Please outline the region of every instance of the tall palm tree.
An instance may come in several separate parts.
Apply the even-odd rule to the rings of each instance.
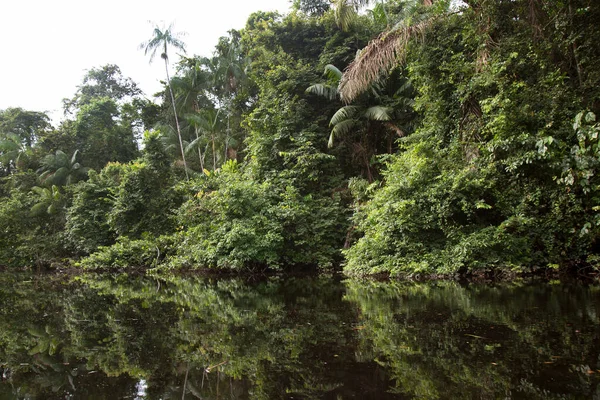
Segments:
[[[222,37],[219,41],[214,57],[207,61],[206,65],[211,72],[214,80],[214,86],[215,94],[218,100],[218,107],[225,109],[227,123],[224,151],[224,158],[228,159],[229,145],[229,141],[235,141],[232,136],[231,121],[233,110],[233,103],[236,95],[246,81],[246,71],[249,66],[249,59],[245,57],[241,42],[241,37],[238,31],[230,31],[228,37]]]
[[[167,85],[169,90],[173,108],[180,147],[186,178],[189,179],[185,154],[177,112],[174,94],[170,82],[170,78],[168,68],[168,47],[172,46],[179,49],[185,53],[185,43],[179,38],[184,34],[180,33],[176,33],[172,31],[173,26],[172,22],[167,29],[161,29],[155,24],[152,38],[140,45],[140,49],[144,49],[145,55],[150,54],[150,62],[152,62],[158,50],[161,51],[160,57],[164,60],[167,80]]]

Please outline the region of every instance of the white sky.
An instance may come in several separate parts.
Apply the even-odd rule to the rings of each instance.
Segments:
[[[149,98],[161,88],[159,81],[164,78],[164,64],[158,56],[151,65],[138,45],[152,36],[152,26],[148,21],[174,23],[174,31],[188,33],[183,39],[187,46],[188,55],[210,56],[219,37],[225,35],[228,30],[242,28],[251,12],[277,10],[285,14],[290,8],[290,0],[198,0],[194,1],[174,0],[104,0],[100,1],[80,0],[0,0],[0,35],[3,39],[0,54],[0,109],[19,107],[34,111],[47,111],[56,122],[62,117],[62,99],[72,97],[86,70],[108,64],[119,65],[124,76],[132,78]],[[169,57],[175,62],[178,57],[174,54]]]

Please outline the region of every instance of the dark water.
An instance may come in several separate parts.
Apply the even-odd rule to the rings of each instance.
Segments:
[[[75,399],[519,399],[600,399],[600,287],[580,284],[542,283],[521,283],[490,285],[462,285],[452,282],[419,284],[341,281],[328,278],[274,278],[250,283],[240,279],[214,280],[176,277],[163,280],[96,277],[74,278],[0,274],[0,398]]]

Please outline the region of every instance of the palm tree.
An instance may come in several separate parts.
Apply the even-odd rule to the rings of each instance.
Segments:
[[[64,206],[64,196],[57,185],[53,185],[49,188],[41,187],[36,186],[32,187],[32,192],[38,197],[38,201],[30,210],[33,215],[41,215],[46,213],[52,215],[57,214]]]
[[[203,134],[189,144],[190,149],[197,147],[204,138],[207,138],[210,144],[212,148],[213,170],[217,170],[217,141],[222,134],[224,129],[223,128],[221,119],[219,118],[220,110],[210,109],[202,109],[194,118],[195,131]],[[203,157],[206,155],[206,148],[205,153]]]
[[[329,122],[332,129],[328,142],[328,147],[333,147],[334,137],[347,133],[365,122],[371,122],[378,121],[384,123],[385,127],[400,136],[405,136],[406,129],[399,126],[396,122],[406,122],[413,117],[402,115],[409,113],[414,103],[409,93],[412,87],[410,81],[397,74],[391,80],[393,84],[386,88],[379,85],[373,88],[372,97],[367,103],[381,103],[384,98],[389,98],[388,104],[364,105],[346,105],[337,110]],[[330,100],[339,99],[340,95],[338,87],[343,75],[341,70],[330,64],[325,67],[324,74],[327,78],[327,83],[314,84],[307,88],[306,92],[324,97]],[[392,96],[385,96],[385,90],[392,89]]]
[[[359,9],[362,7],[367,5],[372,1],[368,0],[333,0],[332,2],[335,7],[334,12],[335,20],[337,25],[342,31],[347,32],[353,24],[357,17]]]
[[[41,161],[41,166],[37,171],[40,175],[40,179],[41,183],[49,185],[55,185],[62,186],[74,183],[86,177],[89,170],[89,168],[82,166],[77,160],[79,152],[77,149],[70,157],[61,150],[57,150],[55,154],[51,154],[44,157]]]
[[[249,66],[249,59],[244,57],[240,34],[236,31],[229,31],[229,37],[222,37],[219,41],[215,55],[212,59],[206,60],[206,64],[213,76],[215,94],[218,100],[219,108],[225,108],[227,124],[224,151],[224,156],[227,160],[230,141],[234,141],[231,126],[231,122],[233,102],[237,93],[244,84],[246,79],[246,71]]]
[[[11,173],[13,169],[21,167],[24,165],[31,150],[31,148],[25,144],[22,138],[18,134],[12,133],[8,133],[6,134],[0,134],[0,171],[4,170],[7,174]]]
[[[373,175],[371,161],[372,156],[377,153],[382,133],[387,137],[387,153],[391,154],[394,136],[403,137],[409,130],[414,116],[412,108],[414,104],[411,82],[407,78],[403,77],[401,71],[395,70],[386,81],[374,84],[369,92],[352,104],[343,106],[336,111],[330,121],[331,131],[327,147],[333,147],[334,139],[340,136],[347,136],[352,133],[355,141],[358,136],[359,140],[352,143],[353,151],[353,157],[363,163],[368,180],[373,181]],[[339,69],[332,65],[326,65],[324,74],[327,78],[327,82],[312,85],[306,89],[306,92],[333,100],[339,100],[340,96],[338,88],[342,73]]]
[[[209,101],[206,97],[205,92],[208,88],[211,77],[209,72],[203,69],[202,60],[196,59],[186,59],[184,61],[187,65],[182,66],[180,62],[179,72],[181,76],[176,76],[172,78],[171,83],[175,97],[176,104],[181,115],[198,112],[201,107]]]
[[[172,32],[173,24],[170,24],[168,28],[160,29],[156,24],[153,31],[153,37],[140,45],[140,49],[144,49],[145,55],[150,54],[150,62],[152,62],[158,50],[162,50],[160,56],[164,61],[167,80],[167,85],[170,93],[174,114],[181,152],[186,178],[190,179],[188,175],[184,148],[179,123],[174,95],[171,87],[168,66],[168,46],[172,46],[179,49],[185,53],[185,45],[183,41],[178,38],[183,34]]]

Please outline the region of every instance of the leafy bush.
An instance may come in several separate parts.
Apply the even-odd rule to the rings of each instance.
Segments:
[[[258,267],[278,269],[294,264],[327,266],[336,259],[343,235],[343,212],[336,199],[308,195],[302,196],[297,189],[290,185],[276,184],[272,181],[257,183],[248,178],[245,174],[230,168],[197,181],[199,188],[194,198],[184,204],[179,213],[180,225],[187,229],[180,247],[175,265],[184,264],[201,267],[238,269]]]
[[[115,242],[116,234],[108,223],[108,216],[113,206],[113,196],[118,184],[114,175],[115,169],[122,169],[121,164],[110,164],[98,174],[92,170],[89,174],[89,180],[73,187],[73,202],[67,211],[65,236],[70,243],[80,252],[87,254],[91,253],[101,246],[107,246]]]
[[[158,132],[146,133],[144,155],[141,161],[132,163],[127,166],[120,177],[120,182],[114,193],[114,202],[108,218],[108,225],[120,236],[126,236],[132,238],[139,238],[146,233],[157,236],[174,231],[174,211],[180,204],[179,196],[173,189],[174,179],[167,156],[158,138]]]
[[[177,235],[161,236],[157,238],[150,238],[134,240],[124,237],[119,238],[116,243],[110,246],[102,246],[94,253],[75,264],[87,270],[123,270],[139,268],[149,268],[158,266],[164,259],[170,255],[179,239]]]

